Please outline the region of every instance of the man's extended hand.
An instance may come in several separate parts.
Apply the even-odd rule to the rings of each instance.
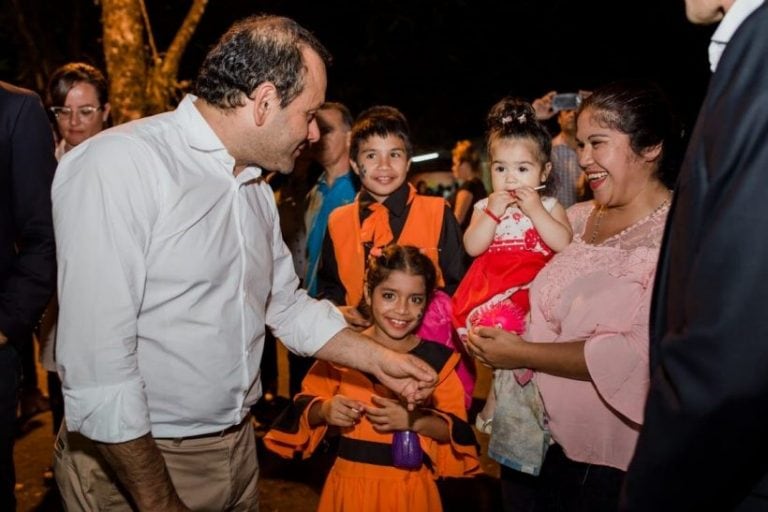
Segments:
[[[434,370],[424,361],[414,356],[393,351],[376,342],[369,337],[346,327],[340,331],[313,355],[317,358],[330,361],[340,365],[351,367],[372,374],[386,387],[403,398],[407,402],[407,406],[410,411],[418,404],[426,400],[432,393],[437,383],[437,376]]]
[[[413,410],[416,405],[423,402],[430,397],[437,383],[437,376],[433,369],[424,361],[412,355],[386,351],[376,360],[375,375],[386,387],[402,396],[406,400],[408,409]]]

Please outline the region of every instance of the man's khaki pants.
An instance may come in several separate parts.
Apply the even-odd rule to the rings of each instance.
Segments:
[[[189,439],[155,439],[162,453],[172,481],[182,501],[193,511],[258,511],[258,492],[257,488],[258,466],[254,430],[248,417],[240,428],[223,435]],[[76,432],[67,432],[64,424],[58,434],[54,454],[54,471],[65,509],[69,512],[131,511],[135,510],[126,498],[127,494],[118,484],[114,473],[91,441]]]

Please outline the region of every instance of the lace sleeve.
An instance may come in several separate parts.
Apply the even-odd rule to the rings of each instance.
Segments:
[[[567,209],[567,213],[568,219],[571,224],[573,230],[574,236],[581,238],[588,218],[594,207],[594,203],[590,200],[585,202],[577,203]]]

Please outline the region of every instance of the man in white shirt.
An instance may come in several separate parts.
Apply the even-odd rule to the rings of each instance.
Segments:
[[[706,24],[723,20],[712,38],[712,76],[675,190],[659,260],[650,319],[650,356],[651,382],[642,430],[625,481],[621,510],[625,512],[702,511],[762,512],[768,510],[768,318],[765,307],[768,303],[768,204],[765,200],[768,181],[768,6],[760,0],[686,0],[686,14],[692,22]]]
[[[76,147],[63,158],[56,175],[52,194],[59,266],[59,322],[57,364],[63,380],[67,428],[96,443],[77,445],[78,436],[59,435],[56,475],[69,510],[129,510],[127,495],[139,510],[257,510],[257,465],[253,432],[247,413],[260,395],[259,367],[266,324],[293,351],[365,370],[412,402],[424,399],[436,377],[425,363],[406,355],[394,353],[347,328],[342,316],[330,303],[314,301],[299,289],[290,254],[282,240],[274,199],[261,169],[290,172],[303,146],[319,137],[315,114],[325,100],[327,51],[311,34],[290,19],[266,16],[236,22],[207,56],[197,79],[196,96],[188,95],[176,110],[108,130]],[[109,463],[106,472],[99,454]]]

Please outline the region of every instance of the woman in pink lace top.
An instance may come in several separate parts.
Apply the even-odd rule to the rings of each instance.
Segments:
[[[496,368],[534,368],[553,443],[547,452],[537,486],[536,510],[616,510],[622,479],[631,458],[642,421],[648,382],[648,319],[655,269],[671,195],[662,178],[662,171],[676,168],[672,162],[678,153],[679,134],[662,94],[652,86],[623,82],[600,88],[584,101],[578,112],[577,129],[580,165],[593,192],[595,201],[576,204],[567,211],[575,235],[570,246],[554,257],[535,279],[531,288],[531,321],[523,337],[494,328],[479,328],[469,335],[469,348],[480,362]]]

